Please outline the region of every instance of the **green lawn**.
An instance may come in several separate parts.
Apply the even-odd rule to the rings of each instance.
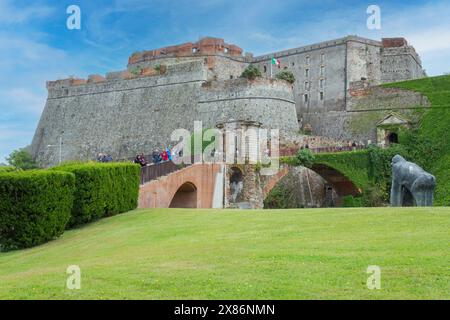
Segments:
[[[171,209],[138,210],[98,221],[83,228],[66,232],[61,238],[35,248],[0,254],[0,298],[5,299],[83,299],[330,299],[448,299],[450,282],[450,208],[353,208],[330,209],[259,210],[251,211]],[[66,268],[70,265],[79,265],[82,273],[81,290],[66,289]],[[365,271],[369,265],[381,266],[381,290],[370,290],[365,286],[368,275]]]

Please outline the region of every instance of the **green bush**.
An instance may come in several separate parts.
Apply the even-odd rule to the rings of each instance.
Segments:
[[[272,189],[264,200],[264,208],[267,209],[283,209],[292,208],[290,201],[291,191],[287,188],[283,186],[279,185],[277,185]]]
[[[251,80],[256,79],[254,78],[260,77],[262,76],[261,72],[258,68],[251,64],[243,71],[242,75],[241,73],[241,78],[245,78]]]
[[[15,171],[16,169],[15,167],[9,166],[0,166],[0,173],[9,172]]]
[[[295,78],[293,73],[291,71],[285,70],[278,73],[277,73],[275,77],[278,79],[284,80],[292,84],[295,82]]]
[[[342,206],[345,207],[363,207],[363,198],[361,197],[355,197],[351,195],[349,195],[343,197],[343,202]]]
[[[64,165],[51,169],[72,172],[75,176],[75,183],[74,204],[70,221],[69,222],[69,227],[81,224],[107,216],[113,215],[135,209],[137,204],[140,180],[140,169],[139,165],[127,163],[85,163],[87,164]]]
[[[10,165],[16,168],[26,170],[34,169],[38,168],[38,167],[37,163],[33,160],[32,156],[26,148],[21,148],[23,149],[14,150],[6,159],[9,165]]]
[[[64,232],[66,225],[69,220],[72,207],[75,178],[73,174],[65,172],[43,170],[39,171],[31,171],[4,173],[0,174],[0,250],[8,250],[29,247],[40,244],[59,236]]]
[[[307,168],[311,168],[313,166],[315,159],[315,157],[312,152],[308,149],[301,149],[296,153],[295,157],[298,164]]]

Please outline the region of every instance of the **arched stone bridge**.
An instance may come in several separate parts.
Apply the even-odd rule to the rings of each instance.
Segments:
[[[214,207],[214,194],[220,193],[220,186],[216,186],[217,177],[221,170],[221,165],[217,164],[196,164],[192,165],[141,185],[139,196],[139,208],[210,208]]]
[[[220,208],[223,206],[224,188],[224,178],[223,165],[217,164],[195,164],[155,179],[141,185],[139,196],[139,208]],[[314,164],[311,169],[323,177],[333,188],[336,192],[339,198],[347,195],[351,195],[355,196],[361,194],[361,190],[349,179],[337,170],[324,164]],[[264,176],[260,179],[261,184],[262,196],[263,200],[276,185],[290,170],[289,166],[283,165],[277,173],[271,176]]]

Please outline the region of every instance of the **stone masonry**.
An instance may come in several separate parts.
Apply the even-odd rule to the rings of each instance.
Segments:
[[[59,149],[47,146],[56,144],[62,137],[62,160],[93,160],[98,152],[110,153],[115,160],[133,157],[137,153],[150,153],[153,149],[177,143],[170,138],[173,131],[182,128],[193,131],[194,121],[202,121],[204,129],[215,127],[218,123],[230,120],[258,121],[265,128],[280,129],[281,138],[288,141],[297,139],[301,128],[308,124],[314,135],[337,139],[352,139],[363,140],[376,139],[376,124],[393,108],[408,115],[413,108],[428,106],[423,97],[403,92],[376,89],[376,85],[387,82],[418,78],[425,75],[418,55],[405,39],[399,38],[376,41],[352,36],[256,57],[249,53],[244,54],[242,49],[219,38],[204,38],[196,42],[136,53],[130,56],[126,70],[111,72],[105,75],[90,75],[87,80],[73,78],[47,82],[48,98],[33,139],[31,150],[35,159],[45,166],[57,164]],[[293,85],[281,80],[270,79],[270,61],[273,56],[281,61],[281,68],[273,67],[273,75],[283,70],[293,71],[296,80]],[[263,77],[252,81],[239,78],[242,72],[251,63],[261,69]]]

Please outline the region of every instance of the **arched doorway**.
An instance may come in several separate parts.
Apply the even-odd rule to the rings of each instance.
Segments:
[[[197,188],[193,183],[187,182],[180,186],[172,199],[171,204],[170,202],[169,208],[197,208]]]
[[[395,132],[390,132],[387,136],[387,144],[389,144],[398,143],[399,139],[398,141],[398,134]]]
[[[230,182],[230,186],[231,200],[233,203],[237,203],[243,201],[243,174],[241,170],[239,168],[233,167],[232,169],[231,167]]]

